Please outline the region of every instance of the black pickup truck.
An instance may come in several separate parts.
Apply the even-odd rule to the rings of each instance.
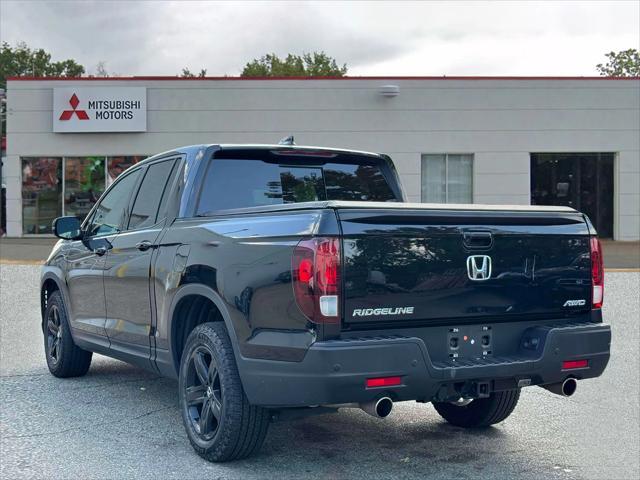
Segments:
[[[95,351],[179,380],[180,407],[189,440],[200,455],[213,462],[244,458],[260,448],[271,420],[335,411],[344,407],[358,407],[379,418],[389,415],[395,401],[430,402],[449,423],[465,427],[485,427],[503,420],[514,410],[522,387],[538,385],[566,397],[574,393],[577,381],[601,375],[609,359],[611,331],[602,319],[603,283],[602,251],[594,229],[586,215],[565,207],[407,204],[392,161],[385,155],[323,148],[274,145],[202,145],[178,149],[149,158],[126,171],[106,191],[82,223],[74,217],[60,217],[54,223],[55,234],[61,238],[43,267],[41,289],[42,324],[48,368],[57,378],[86,374]]]

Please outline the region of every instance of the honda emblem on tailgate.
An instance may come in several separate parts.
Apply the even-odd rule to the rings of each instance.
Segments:
[[[492,271],[492,264],[491,257],[484,255],[472,255],[467,258],[467,272],[470,280],[478,281],[482,281],[490,279]]]

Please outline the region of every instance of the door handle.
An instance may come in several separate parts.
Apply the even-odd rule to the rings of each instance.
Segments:
[[[153,246],[151,242],[146,240],[144,241],[142,241],[136,244],[136,248],[141,251],[145,251],[149,249]]]
[[[477,232],[465,232],[463,235],[463,242],[465,246],[470,249],[485,249],[491,247],[493,243],[493,240],[491,232],[475,231]]]
[[[94,249],[93,253],[99,256],[102,256],[106,254],[107,252],[107,248],[103,247],[99,247],[95,249]]]

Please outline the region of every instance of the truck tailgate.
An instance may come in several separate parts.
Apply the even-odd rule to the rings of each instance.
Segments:
[[[458,323],[509,320],[537,315],[569,315],[591,309],[591,268],[588,224],[583,215],[571,209],[558,208],[458,206],[452,209],[417,204],[390,206],[376,204],[369,207],[336,208],[343,234],[344,270],[344,323],[355,326],[369,323],[381,327],[385,322],[391,325],[401,322],[440,323]]]

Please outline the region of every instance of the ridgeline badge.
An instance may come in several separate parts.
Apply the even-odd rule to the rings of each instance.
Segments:
[[[360,316],[358,317],[369,316],[386,316],[414,314],[414,306],[407,306],[405,307],[393,307],[379,308],[371,309],[373,308],[363,309],[354,309],[352,315],[353,317]]]

